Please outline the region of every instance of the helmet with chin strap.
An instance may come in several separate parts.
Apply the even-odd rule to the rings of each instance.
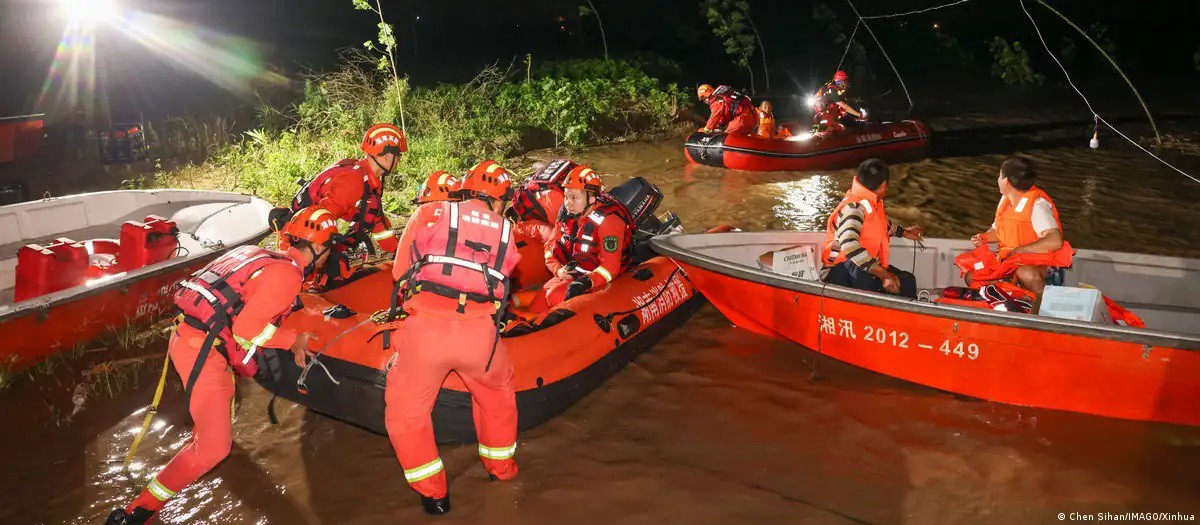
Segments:
[[[340,241],[342,237],[337,228],[337,218],[329,211],[319,207],[313,206],[301,210],[292,217],[280,232],[279,239],[280,249],[286,252],[293,260],[300,261],[300,249],[306,245],[312,249],[312,259],[304,269],[305,276],[309,275],[315,268],[316,260],[336,242]]]

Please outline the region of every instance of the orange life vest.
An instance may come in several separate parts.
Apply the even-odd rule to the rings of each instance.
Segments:
[[[836,235],[837,221],[843,208],[848,204],[857,203],[862,207],[864,214],[864,222],[860,233],[859,242],[864,249],[886,267],[889,265],[890,242],[890,233],[888,229],[888,221],[882,200],[873,191],[866,188],[855,179],[850,189],[828,219],[826,235],[822,256],[827,266],[833,266],[847,260],[844,251],[837,249],[836,257],[831,255],[837,245]]]
[[[1033,186],[1022,194],[1015,207],[1007,197],[1002,197],[998,205],[995,217],[995,229],[999,243],[999,259],[1006,259],[1013,249],[1037,241],[1040,237],[1033,227],[1032,216],[1035,202],[1040,198],[1049,202],[1055,219],[1062,232],[1062,225],[1055,205],[1048,195],[1037,186]],[[1022,265],[1070,266],[1073,250],[1065,241],[1063,246],[1054,252],[1043,254],[1022,254],[1036,257],[1023,257]]]
[[[621,267],[619,272],[623,272],[631,266],[633,251],[634,220],[624,204],[605,193],[600,193],[595,203],[587,210],[575,217],[561,217],[558,225],[560,234],[553,249],[553,255],[558,262],[563,265],[574,263],[583,271],[594,271],[600,264],[599,254],[601,239],[596,239],[598,229],[608,215],[616,215],[626,227],[618,246],[621,251]]]
[[[383,187],[382,181],[369,167],[368,160],[343,159],[332,164],[310,181],[304,182],[293,198],[291,208],[294,213],[302,209],[319,203],[324,196],[325,186],[337,176],[362,177],[362,192],[353,215],[347,215],[338,218],[351,222],[345,237],[352,238],[364,244],[371,254],[375,253],[371,232],[377,223],[382,223],[390,230],[390,222],[384,213],[382,201]]]
[[[437,228],[420,230],[413,242],[411,253],[414,260],[408,275],[406,287],[409,295],[429,292],[459,301],[459,313],[465,312],[467,301],[478,303],[498,303],[508,294],[508,279],[519,259],[513,239],[513,224],[502,216],[494,213],[481,201],[470,200],[463,202],[444,202],[430,203],[425,206],[437,206],[444,218],[437,223]]]
[[[568,159],[556,159],[548,164],[542,171],[529,178],[517,193],[513,203],[512,209],[520,220],[536,220],[552,224],[556,222],[564,197],[562,184],[568,173],[578,165]]]
[[[756,136],[763,138],[774,138],[776,125],[774,115],[759,109],[758,111],[759,122],[756,133]]]
[[[220,257],[182,281],[174,297],[174,304],[186,324],[208,335],[197,359],[197,364],[186,386],[189,393],[199,369],[213,344],[219,340],[221,344],[216,347],[240,376],[253,376],[258,368],[254,355],[258,348],[254,341],[234,340],[232,332],[233,321],[244,305],[244,290],[248,281],[266,266],[283,265],[295,270],[298,280],[302,278],[302,271],[291,258],[279,253],[255,246],[241,246]],[[290,311],[284,313],[271,324],[277,326]]]

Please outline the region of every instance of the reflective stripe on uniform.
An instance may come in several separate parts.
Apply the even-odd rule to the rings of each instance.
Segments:
[[[479,455],[482,457],[495,460],[503,460],[512,458],[515,454],[516,445],[515,441],[513,445],[506,447],[488,447],[481,444],[478,447]]]
[[[610,282],[613,278],[612,274],[606,269],[602,266],[598,266],[592,273],[600,274],[605,280],[605,282]]]
[[[237,343],[245,349],[247,353],[242,362],[244,364],[248,363],[259,346],[235,334],[234,333],[234,338]]]
[[[206,289],[190,281],[180,281],[180,286],[196,292],[198,293],[211,303],[216,304],[219,302],[216,296]]]
[[[376,241],[394,237],[395,233],[394,230],[388,230],[377,233],[371,235],[371,238]]]
[[[275,325],[271,324],[267,324],[259,335],[252,338],[251,343],[256,346],[264,346],[274,335],[277,329]]]
[[[867,214],[869,214],[873,213],[873,207],[870,202],[864,199],[859,201],[859,204],[864,207]]]
[[[423,258],[427,263],[442,264],[449,264],[462,267],[473,270],[483,272],[483,266],[475,262],[453,257],[434,255],[430,255]],[[488,274],[492,277],[498,280],[503,280],[506,276],[499,271],[493,268],[488,268]]]
[[[177,493],[168,489],[160,483],[159,483],[157,479],[153,479],[147,487],[146,490],[151,493],[154,497],[160,501],[166,501],[175,495]]]
[[[433,461],[412,469],[405,469],[404,473],[406,480],[410,483],[414,483],[428,478],[443,470],[443,463],[439,456]]]

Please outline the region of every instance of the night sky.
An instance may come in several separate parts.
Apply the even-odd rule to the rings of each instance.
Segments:
[[[486,63],[507,64],[532,52],[535,60],[603,55],[596,20],[580,16],[577,1],[385,0],[384,12],[398,29],[403,69],[418,84],[465,80]],[[210,49],[233,49],[243,64],[275,68],[294,80],[305,71],[331,68],[337,63],[339,49],[359,45],[376,34],[374,13],[354,11],[350,0],[123,0],[123,8],[152,14],[162,20],[175,20],[173,34],[182,42],[204,42]],[[234,68],[198,52],[186,66],[147,50],[148,46],[111,27],[101,27],[96,35],[101,84],[108,87],[118,111],[142,111],[158,115],[223,107],[238,96],[247,101],[246,82],[214,83],[210,77]],[[1200,51],[1200,2],[1185,0],[1151,2],[1055,1],[1050,2],[1085,28],[1098,21],[1111,27],[1123,66],[1138,83],[1176,79],[1181,89],[1196,89],[1193,54]],[[684,73],[670,80],[692,85],[701,81],[746,84],[745,75],[732,66],[708,28],[696,0],[593,0],[604,19],[611,56],[657,54],[681,64]],[[988,59],[982,42],[996,34],[1023,41],[1039,63],[1046,58],[1016,0],[973,0],[965,4],[908,18],[871,22],[904,75],[927,77],[950,73],[927,60],[936,22],[941,32],[955,37]],[[57,109],[37,100],[66,23],[51,0],[2,0],[0,8],[0,115]],[[762,34],[776,91],[812,81],[835,66],[842,46],[830,43],[829,28],[813,21],[813,0],[751,0],[751,12]],[[864,15],[932,7],[943,0],[859,0],[855,3]],[[1033,0],[1025,0],[1057,52],[1069,28]],[[847,29],[856,21],[845,0],[824,0]],[[1093,61],[1077,64],[1081,75],[1100,74]],[[208,75],[195,73],[195,62],[207,63]],[[1045,62],[1047,77],[1058,78]]]

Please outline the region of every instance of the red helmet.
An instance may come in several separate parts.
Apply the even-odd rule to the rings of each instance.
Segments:
[[[698,99],[702,100],[710,95],[714,92],[714,88],[710,85],[706,84],[702,84],[697,88],[697,93]]]
[[[305,240],[316,246],[324,246],[330,243],[334,236],[339,234],[337,226],[337,217],[327,210],[316,206],[311,206],[301,210],[289,220],[282,230],[279,241],[281,250],[289,248],[294,240]]]
[[[603,185],[600,177],[591,167],[584,165],[579,165],[572,169],[568,174],[563,184],[563,189],[576,189],[594,192],[599,192],[603,190]]]
[[[407,151],[407,145],[404,133],[394,125],[386,123],[372,125],[367,131],[361,145],[362,151],[368,155],[375,156],[391,153],[399,154]]]
[[[421,204],[432,202],[452,200],[452,193],[457,192],[460,188],[460,180],[447,172],[439,170],[432,173],[425,183],[418,196],[416,202]]]
[[[486,160],[474,166],[466,175],[461,182],[460,190],[465,195],[481,195],[502,201],[510,199],[512,194],[511,178],[508,171],[493,160]]]
[[[840,70],[834,74],[833,79],[834,83],[841,82],[848,82],[848,75],[844,71]]]

